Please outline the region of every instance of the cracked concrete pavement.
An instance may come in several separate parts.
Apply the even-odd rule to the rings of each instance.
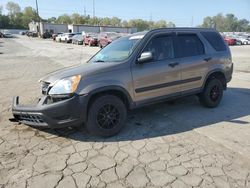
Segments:
[[[40,94],[40,86],[36,81],[41,77],[52,71],[84,61],[99,48],[94,48],[54,43],[50,40],[30,39],[23,37],[13,39],[0,39],[0,88],[1,92],[0,107],[0,186],[5,188],[14,187],[46,188],[59,187],[79,188],[84,187],[221,187],[250,187],[250,103],[249,99],[250,93],[250,46],[232,47],[235,65],[234,77],[225,95],[221,105],[215,109],[208,109],[201,107],[195,97],[188,97],[178,100],[173,103],[164,103],[146,107],[129,113],[129,117],[125,129],[118,135],[107,139],[94,137],[87,134],[84,128],[70,128],[55,130],[33,128],[17,123],[12,123],[7,120],[11,117],[11,101],[13,95],[21,95],[21,103],[32,103]]]

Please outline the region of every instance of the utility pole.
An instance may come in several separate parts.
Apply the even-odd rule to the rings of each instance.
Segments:
[[[40,34],[41,30],[40,32],[40,26],[41,20],[39,15],[38,4],[37,0],[36,1],[36,8],[38,19],[38,33],[39,37],[41,33]]]

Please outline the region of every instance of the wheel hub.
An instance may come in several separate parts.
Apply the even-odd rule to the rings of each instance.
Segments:
[[[99,109],[97,117],[97,121],[100,127],[106,129],[111,129],[115,127],[115,126],[119,124],[120,120],[120,114],[117,108],[113,105],[105,105]]]
[[[218,99],[220,95],[220,91],[218,86],[214,86],[211,90],[210,95],[211,100],[214,101],[218,100]]]

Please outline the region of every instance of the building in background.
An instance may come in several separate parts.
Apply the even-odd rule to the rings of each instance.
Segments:
[[[40,22],[40,30],[42,34],[46,32],[46,31],[51,33],[68,32],[68,25],[66,24],[54,24],[50,23]],[[32,22],[30,23],[29,24],[29,30],[33,32],[38,32],[39,28],[39,22]]]
[[[29,25],[29,30],[34,32],[38,32],[40,25],[40,30],[42,34],[46,32],[55,33],[63,32],[63,33],[67,32],[71,33],[76,32],[82,33],[83,32],[92,32],[96,33],[105,32],[109,32],[128,33],[133,33],[137,32],[137,28],[129,27],[124,27],[104,26],[95,26],[89,25],[69,24],[57,24],[42,22],[41,21],[39,26],[39,22],[31,22]]]

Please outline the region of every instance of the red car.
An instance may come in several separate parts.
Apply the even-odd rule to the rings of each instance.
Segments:
[[[227,37],[225,37],[224,40],[228,45],[236,45],[236,41],[237,43],[236,39],[231,38]]]
[[[94,46],[98,46],[98,35],[95,33],[88,33],[84,38],[84,43],[85,45]]]
[[[99,37],[99,44],[100,48],[102,48],[106,46],[112,42],[113,41],[121,37],[120,36],[118,33],[112,32],[102,32],[104,33],[100,33],[98,39]]]

